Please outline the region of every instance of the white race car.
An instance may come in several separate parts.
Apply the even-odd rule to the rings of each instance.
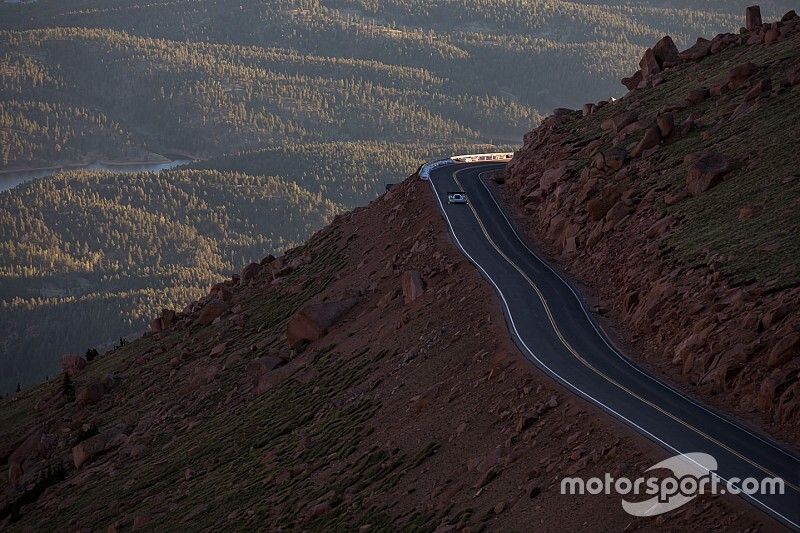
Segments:
[[[466,194],[459,192],[454,192],[452,193],[448,193],[448,204],[467,204],[467,199]]]

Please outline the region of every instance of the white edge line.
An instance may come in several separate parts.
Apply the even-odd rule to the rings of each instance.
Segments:
[[[458,238],[451,222],[442,203],[432,177],[429,180],[435,197],[440,207],[440,211],[446,220],[452,236],[462,253],[481,271],[484,276],[493,286],[503,302],[507,316],[516,338],[529,354],[540,366],[578,394],[594,403],[638,430],[663,446],[679,455],[684,455],[684,453],[623,415],[572,384],[550,368],[537,356],[533,352],[524,341],[518,331],[505,296],[498,285],[483,267],[465,249]],[[776,511],[753,496],[740,491],[739,495],[751,499],[756,505],[764,508],[796,529],[800,530],[800,525]],[[713,474],[721,479],[726,483],[739,489],[720,474]],[[688,459],[700,467],[705,468],[700,464],[690,458]]]
[[[519,242],[525,247],[532,256],[554,274],[572,293],[580,307],[595,331],[608,348],[629,366],[652,381],[710,414],[731,426],[746,433],[797,462],[800,462],[800,459],[788,451],[729,419],[721,415],[646,372],[633,363],[630,359],[622,355],[609,341],[605,332],[600,330],[587,311],[583,302],[572,285],[565,280],[550,264],[542,259],[524,242],[490,190],[480,177],[478,180],[485,189]]]

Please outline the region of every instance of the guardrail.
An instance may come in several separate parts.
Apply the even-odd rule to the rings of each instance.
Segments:
[[[451,159],[457,162],[481,162],[504,161],[510,161],[513,156],[513,152],[507,152],[505,153],[496,153],[472,154],[452,156]]]
[[[422,180],[429,180],[431,172],[436,169],[445,166],[453,165],[458,163],[479,162],[506,162],[511,160],[513,156],[513,152],[495,153],[457,155],[447,158],[433,160],[428,162],[421,167],[419,174]]]

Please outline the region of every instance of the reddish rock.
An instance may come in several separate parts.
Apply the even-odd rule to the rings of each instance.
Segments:
[[[215,298],[222,300],[224,302],[228,302],[233,298],[233,294],[230,288],[224,282],[216,284],[211,288],[210,295]]]
[[[662,69],[677,65],[680,61],[678,50],[673,40],[670,36],[665,36],[656,43],[653,49],[654,54],[658,63]]]
[[[261,376],[271,371],[284,365],[286,361],[281,357],[274,355],[268,355],[251,361],[247,366],[245,372],[247,379],[253,386],[257,385]]]
[[[660,134],[663,139],[667,139],[671,136],[674,131],[675,126],[674,115],[670,113],[662,113],[657,118],[657,124]]]
[[[545,191],[549,190],[554,184],[564,179],[567,175],[568,171],[566,166],[558,166],[560,167],[550,168],[545,171],[539,181],[539,186]]]
[[[258,263],[253,262],[246,266],[241,272],[240,276],[240,280],[242,283],[246,283],[255,278],[262,270],[262,266]]]
[[[186,388],[189,392],[196,390],[205,385],[212,383],[216,378],[220,371],[220,367],[215,364],[209,365],[200,365],[198,364],[191,369],[188,378]]]
[[[770,78],[766,78],[755,84],[750,90],[749,90],[745,96],[744,100],[747,102],[753,101],[765,95],[770,93],[772,89],[772,84]]]
[[[613,148],[606,151],[602,154],[604,166],[615,171],[621,169],[624,165],[628,158],[627,152],[621,148]]]
[[[150,321],[149,325],[149,329],[151,333],[158,333],[162,331],[163,330],[161,318],[155,318]]]
[[[637,121],[628,125],[621,129],[618,133],[618,137],[622,140],[635,133],[643,130],[647,127],[648,123],[645,121]]]
[[[650,48],[648,48],[640,61],[639,65],[644,79],[660,72],[661,68],[656,57],[654,50]]]
[[[718,82],[713,84],[709,88],[709,94],[713,97],[718,97],[728,93],[730,88],[726,81],[725,83]]]
[[[770,376],[763,380],[759,388],[758,396],[756,400],[756,403],[759,408],[764,411],[769,411],[773,409],[776,398],[776,391],[780,384],[780,382],[774,377]]]
[[[19,446],[17,446],[8,458],[8,477],[10,486],[14,487],[18,484],[24,473],[24,465],[30,461],[40,456],[44,450],[43,441],[45,437],[44,429],[38,428],[29,433]]]
[[[779,86],[789,88],[800,84],[800,68],[797,68],[793,71],[788,73],[785,77],[781,79]]]
[[[717,185],[722,179],[727,174],[732,170],[733,166],[731,160],[724,155],[714,152],[709,152],[704,154],[690,166],[687,176],[687,189],[692,196],[697,196]]]
[[[62,371],[70,376],[74,376],[87,367],[87,361],[81,356],[73,354],[67,354],[62,357]]]
[[[204,306],[197,319],[197,323],[204,326],[209,325],[227,310],[228,306],[222,299],[213,299]]]
[[[701,103],[706,100],[709,96],[709,92],[708,88],[700,87],[689,91],[684,99],[691,105],[696,105]]]
[[[582,114],[584,117],[589,116],[593,114],[595,108],[594,104],[590,103],[588,103],[583,105],[582,110]]]
[[[555,117],[562,117],[571,115],[575,113],[575,110],[568,108],[558,107],[553,110],[552,115]]]
[[[764,33],[761,31],[757,31],[751,33],[745,44],[749,46],[761,44],[763,43]]]
[[[82,405],[94,405],[100,402],[107,391],[105,385],[99,381],[95,381],[90,383],[78,394],[77,399],[78,403]]]
[[[72,457],[76,469],[78,469],[84,464],[92,460],[101,454],[105,449],[107,443],[106,436],[99,434],[91,437],[81,442],[72,448]]]
[[[746,22],[745,26],[748,31],[751,31],[759,29],[762,27],[762,19],[761,15],[760,6],[756,5],[746,8]]]
[[[301,348],[305,343],[315,341],[321,338],[327,333],[328,329],[334,325],[351,309],[359,302],[355,297],[342,300],[307,305],[303,307],[292,316],[287,326],[287,341],[289,346],[294,349]]]
[[[622,129],[631,124],[635,122],[638,118],[638,114],[632,111],[628,111],[615,116],[611,120],[611,124],[612,128],[615,133],[619,133]]]
[[[171,309],[166,309],[162,309],[161,318],[162,323],[162,327],[166,328],[168,324],[169,325],[173,324],[177,319],[177,314],[175,310]]]
[[[772,44],[777,42],[781,39],[781,35],[780,31],[776,28],[771,28],[765,32],[764,39],[764,44]]]
[[[786,363],[800,354],[800,335],[796,332],[792,331],[780,338],[770,351],[768,361],[769,367],[777,367]]]
[[[496,171],[491,174],[491,180],[495,183],[500,185],[505,184],[506,180],[506,177],[504,172],[500,171]]]
[[[213,347],[209,354],[210,357],[215,358],[213,357],[218,357],[224,354],[227,347],[227,344],[223,342],[218,344]]]
[[[733,68],[727,73],[726,80],[729,86],[733,89],[739,88],[746,83],[748,79],[758,71],[758,67],[751,62],[746,62],[748,63],[741,64]]]
[[[712,41],[702,38],[698,38],[695,45],[684,51],[679,54],[680,59],[687,61],[697,61],[711,54]]]
[[[644,153],[646,151],[659,145],[661,141],[661,135],[658,127],[651,127],[646,131],[644,136],[632,151],[631,156],[635,158],[641,157]]]
[[[401,284],[405,302],[407,304],[411,303],[421,296],[425,291],[423,282],[419,272],[417,271],[405,271],[401,277]]]
[[[614,187],[611,187],[604,190],[601,195],[592,199],[587,203],[586,208],[587,212],[593,221],[597,221],[601,220],[617,202],[621,195],[618,189]]]
[[[630,91],[637,89],[643,79],[642,73],[640,70],[635,72],[632,76],[621,79],[621,83]]]

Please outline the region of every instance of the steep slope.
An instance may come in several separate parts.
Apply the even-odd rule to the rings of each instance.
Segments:
[[[564,475],[638,475],[666,454],[559,388],[528,365],[509,340],[501,311],[490,289],[451,244],[426,184],[413,176],[366,207],[338,217],[303,246],[248,267],[236,279],[214,286],[208,296],[175,315],[167,311],[152,325],[157,332],[85,365],[74,359],[64,361],[74,378],[42,384],[0,404],[0,458],[4,458],[0,523],[11,531],[32,528],[171,530],[191,528],[365,530],[585,529],[718,527],[766,529],[773,526],[735,500],[702,498],[665,517],[647,520],[626,516],[612,496],[561,497],[558,484]]]
[[[0,395],[40,381],[56,372],[63,353],[81,353],[144,330],[154,308],[183,306],[203,294],[209,284],[213,284],[267,253],[298,245],[337,214],[368,201],[384,191],[386,185],[428,157],[453,150],[463,153],[487,148],[464,145],[397,145],[374,142],[289,145],[215,158],[157,174],[137,173],[112,174],[84,171],[63,173],[0,193],[0,367]]]
[[[638,73],[622,81],[634,90],[618,101],[586,105],[582,113],[561,110],[525,137],[525,144],[510,163],[502,190],[520,225],[567,270],[589,287],[599,310],[629,347],[627,352],[688,390],[722,409],[763,427],[795,446],[800,438],[800,323],[796,312],[800,303],[800,216],[800,156],[797,151],[800,88],[800,18],[792,11],[782,21],[763,25],[753,12],[741,34],[720,34],[712,40],[701,39],[681,55],[667,37],[645,53]]]

